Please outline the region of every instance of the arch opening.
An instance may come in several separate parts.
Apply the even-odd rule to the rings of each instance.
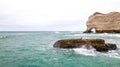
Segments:
[[[92,33],[96,33],[96,29],[95,28],[91,28],[90,30]]]

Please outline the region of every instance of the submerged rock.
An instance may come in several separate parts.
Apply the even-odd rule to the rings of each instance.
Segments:
[[[56,42],[55,43],[53,46],[53,47],[58,48],[69,48],[67,49],[72,48],[79,48],[83,46],[84,44],[88,50],[90,45],[91,46],[97,50],[95,51],[100,51],[100,52],[104,51],[113,50],[117,49],[117,46],[114,44],[106,44],[104,40],[102,39],[67,39],[63,40],[59,40]]]
[[[95,13],[89,17],[86,26],[87,24],[87,30],[83,33],[91,33],[92,31],[90,30],[95,29],[96,31],[96,33],[112,33],[110,32],[114,33],[112,32],[119,33],[120,33],[120,12],[111,12],[107,14],[104,14],[97,12]]]

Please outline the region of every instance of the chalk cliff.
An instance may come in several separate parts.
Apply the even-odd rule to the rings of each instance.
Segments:
[[[113,32],[120,33],[120,12],[111,12],[107,14],[104,14],[97,12],[95,13],[89,17],[86,26],[87,24],[87,30],[83,33],[88,33],[93,32],[90,30],[94,29],[96,29],[94,30],[98,33],[109,33]]]

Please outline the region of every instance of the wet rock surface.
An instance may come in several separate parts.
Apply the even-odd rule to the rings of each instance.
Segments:
[[[90,45],[91,46],[97,50],[95,51],[104,52],[105,52],[109,50],[116,50],[117,48],[118,47],[114,44],[112,44],[104,43],[106,42],[102,39],[65,39],[63,40],[59,40],[56,42],[55,43],[53,46],[53,47],[58,48],[70,49],[75,48],[79,48],[83,46],[84,44],[88,50]]]

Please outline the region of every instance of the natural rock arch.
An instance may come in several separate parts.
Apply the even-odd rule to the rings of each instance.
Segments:
[[[88,28],[87,31],[83,32],[86,33],[96,33],[96,28],[94,27],[92,28]]]
[[[89,17],[86,26],[87,24],[87,30],[83,33],[91,33],[91,28],[95,28],[96,29],[96,33],[108,33],[115,32],[120,33],[120,12],[111,12],[107,14],[104,14],[97,12],[95,13]]]
[[[92,28],[89,30],[93,33],[96,33],[96,28]]]

